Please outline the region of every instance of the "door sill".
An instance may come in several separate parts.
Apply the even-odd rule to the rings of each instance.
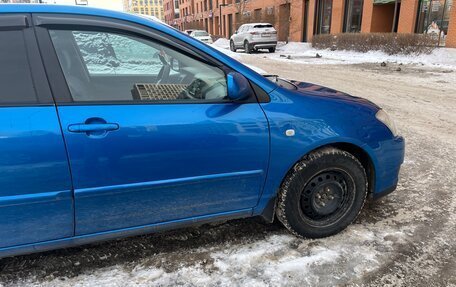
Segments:
[[[182,219],[159,223],[128,228],[97,233],[84,235],[37,243],[10,247],[4,248],[0,248],[0,258],[20,255],[24,255],[38,252],[42,252],[51,250],[78,246],[92,243],[119,239],[139,235],[163,231],[185,227],[200,225],[207,223],[243,218],[251,217],[253,209],[251,208],[239,210]]]

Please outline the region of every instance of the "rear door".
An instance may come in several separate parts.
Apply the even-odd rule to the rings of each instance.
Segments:
[[[0,249],[8,247],[70,237],[74,234],[73,217],[73,201],[68,163],[63,140],[56,111],[39,54],[35,36],[32,28],[27,25],[31,23],[29,15],[9,14],[0,14],[0,182]]]
[[[75,191],[76,221],[76,235],[86,234],[204,216],[237,213],[249,214],[257,202],[264,182],[268,161],[268,125],[264,114],[254,97],[244,103],[234,103],[227,100],[225,69],[194,53],[176,39],[169,39],[153,31],[120,22],[118,27],[115,21],[106,22],[99,18],[58,17],[36,16],[46,29],[39,29],[44,51],[53,46],[56,52],[55,58],[58,64],[49,66],[49,71],[59,65],[64,73],[53,78],[54,86],[67,82],[68,86],[59,92],[58,111],[69,155]],[[76,31],[74,23],[78,23]]]

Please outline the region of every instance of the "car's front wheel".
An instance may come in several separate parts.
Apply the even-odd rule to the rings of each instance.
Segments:
[[[271,53],[275,53],[276,49],[276,47],[272,47],[270,48],[269,49],[270,54]]]
[[[233,40],[231,40],[230,43],[230,49],[232,52],[236,52],[236,48]]]
[[[366,199],[368,190],[366,173],[361,163],[350,153],[334,148],[325,148],[310,154],[294,166],[285,179],[280,190],[277,205],[277,217],[290,231],[299,236],[310,238],[319,238],[333,235],[343,230],[355,220],[362,208]]]

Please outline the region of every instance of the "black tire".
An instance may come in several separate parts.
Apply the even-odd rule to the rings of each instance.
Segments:
[[[272,47],[270,48],[269,49],[270,54],[271,53],[275,53],[276,49],[276,47]]]
[[[245,53],[250,54],[252,51],[250,44],[249,45],[248,41],[245,41],[244,43],[244,47]]]
[[[232,52],[236,52],[236,50],[237,50],[235,46],[234,41],[231,40],[230,43],[230,49]]]
[[[366,173],[360,162],[350,153],[333,148],[324,148],[310,154],[294,166],[283,182],[279,193],[277,205],[277,216],[286,228],[296,235],[307,238],[320,238],[333,235],[343,230],[354,221],[362,209],[367,196],[368,184]]]

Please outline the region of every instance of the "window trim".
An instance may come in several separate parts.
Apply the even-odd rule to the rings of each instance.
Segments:
[[[200,60],[214,66],[223,66],[223,64],[216,59],[204,53],[194,49],[195,48],[176,38],[173,38],[174,41],[170,40],[168,35],[162,32],[149,27],[143,26],[139,24],[116,19],[112,19],[108,22],[105,17],[65,14],[38,14],[32,14],[33,22],[36,27],[42,27],[50,29],[65,30],[79,30],[88,31],[88,29],[93,29],[96,31],[104,32],[101,30],[105,28],[105,32],[111,32],[135,36],[158,42],[169,47],[180,51],[192,57],[198,58]]]
[[[1,15],[0,20],[0,31],[22,30],[29,27],[28,15],[24,14],[9,14],[5,15]]]
[[[72,97],[71,93],[62,69],[50,35],[49,30],[68,30],[89,31],[113,33],[129,36],[138,37],[150,41],[154,41],[171,49],[209,65],[219,68],[227,75],[232,70],[214,58],[198,50],[178,39],[174,38],[171,41],[168,35],[154,29],[136,24],[116,19],[108,22],[103,17],[91,16],[67,15],[61,15],[33,14],[32,16],[38,41],[42,55],[46,70],[49,74],[50,85],[57,105],[63,106],[118,105],[150,105],[173,104],[218,104],[241,103],[258,103],[255,93],[252,88],[252,97],[242,101],[222,100],[213,101],[201,100],[143,101],[87,101],[75,102]]]

